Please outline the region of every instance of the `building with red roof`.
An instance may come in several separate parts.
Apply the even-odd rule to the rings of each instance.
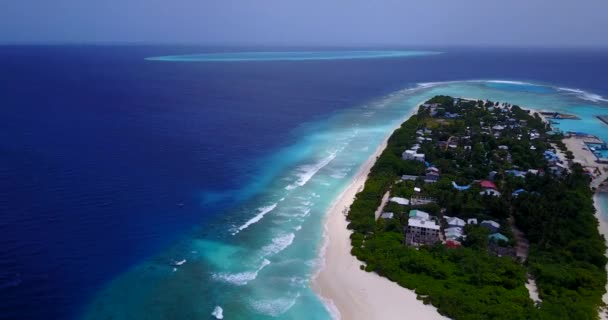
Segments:
[[[447,242],[446,240],[445,246],[449,248],[457,248],[461,246],[460,242],[452,240],[448,240]]]
[[[480,182],[481,187],[487,189],[497,189],[497,188],[494,182],[488,180],[484,180]]]

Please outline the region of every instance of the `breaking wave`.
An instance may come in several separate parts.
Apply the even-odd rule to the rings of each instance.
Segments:
[[[561,88],[556,88],[560,91],[570,93],[575,95],[579,98],[589,101],[594,102],[608,102],[608,99],[605,98],[599,95],[591,93],[578,89],[567,88],[559,87]]]
[[[285,189],[290,190],[300,187],[304,185],[320,170],[329,164],[333,160],[338,156],[336,151],[332,152],[326,157],[317,163],[313,165],[305,165],[298,168],[299,173],[297,174],[298,178],[296,182],[293,184],[288,185]]]
[[[236,273],[225,273],[213,274],[213,279],[220,280],[231,283],[238,286],[242,286],[256,279],[259,272],[271,263],[268,259],[264,259],[259,267],[255,271],[251,271]]]
[[[249,220],[244,224],[238,227],[232,234],[233,235],[234,235],[247,228],[251,225],[256,223],[262,219],[265,215],[275,209],[278,203],[274,203],[274,204],[267,206],[258,208],[258,214]]]
[[[295,237],[295,233],[291,233],[276,237],[272,239],[272,243],[267,245],[262,248],[262,253],[264,257],[276,254],[282,251],[288,247],[292,244]]]
[[[216,306],[211,314],[213,316],[217,319],[222,319],[224,318],[223,314],[223,310],[220,306]]]
[[[286,297],[274,299],[256,300],[251,301],[250,306],[259,313],[273,317],[276,317],[283,314],[293,307],[300,295],[298,292],[295,296],[291,297]]]

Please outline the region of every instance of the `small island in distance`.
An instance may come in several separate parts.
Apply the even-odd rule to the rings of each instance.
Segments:
[[[441,314],[456,319],[597,319],[606,285],[606,247],[595,216],[592,186],[597,187],[606,177],[606,172],[599,169],[593,170],[579,159],[585,148],[569,149],[574,144],[562,141],[571,133],[555,132],[541,114],[506,103],[436,96],[419,107],[418,112],[393,133],[383,151],[371,169],[364,188],[358,193],[347,214],[351,234],[352,254],[362,262],[361,268],[378,274],[416,292],[419,299],[436,307]]]

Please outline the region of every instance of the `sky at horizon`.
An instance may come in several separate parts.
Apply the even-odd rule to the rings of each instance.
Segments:
[[[511,0],[507,1],[481,0],[429,0],[423,1],[383,0],[372,1],[366,0],[223,0],[107,0],[101,1],[79,0],[7,0],[0,7],[0,43],[183,43],[207,45],[288,45],[353,46],[385,45],[398,46],[505,46],[528,47],[608,47],[608,18],[608,0]]]

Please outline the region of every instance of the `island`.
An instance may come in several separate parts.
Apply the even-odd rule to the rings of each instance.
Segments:
[[[414,292],[417,299],[436,308],[438,314],[454,319],[598,319],[606,284],[606,248],[604,236],[600,234],[593,200],[594,190],[606,177],[606,168],[599,165],[594,171],[576,157],[587,148],[572,150],[563,142],[578,138],[551,128],[551,124],[542,114],[503,102],[437,96],[420,105],[414,114],[397,129],[377,152],[379,156],[362,170],[369,175],[359,186],[350,206],[343,209],[350,232],[351,254],[356,257],[359,268],[370,274],[378,275]],[[368,294],[386,296],[386,309],[398,308],[386,292]],[[318,286],[319,293],[340,289]],[[356,292],[344,292],[354,297]]]

